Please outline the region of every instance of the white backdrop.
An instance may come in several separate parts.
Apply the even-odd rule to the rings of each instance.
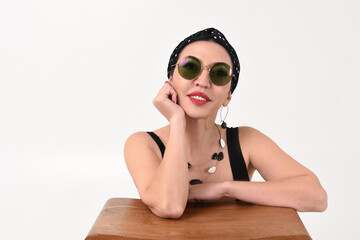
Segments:
[[[152,99],[166,79],[167,62],[174,47],[185,37],[206,27],[215,27],[222,31],[237,51],[241,62],[240,80],[230,105],[228,126],[248,125],[256,128],[270,137],[291,156],[316,173],[329,195],[329,207],[325,213],[300,213],[301,218],[313,239],[353,239],[360,234],[359,210],[357,206],[360,200],[357,175],[359,166],[359,103],[360,29],[359,19],[360,5],[358,1],[234,1],[207,1],[179,0],[138,1],[42,0],[36,1],[0,0],[0,235],[2,239],[84,239],[106,200],[112,197],[139,197],[124,163],[123,144],[130,133],[157,129],[167,123],[152,105]]]

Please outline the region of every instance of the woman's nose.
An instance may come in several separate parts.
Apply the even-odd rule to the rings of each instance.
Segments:
[[[210,75],[207,68],[204,67],[201,72],[199,76],[194,80],[195,85],[200,86],[206,88],[210,87],[211,82],[210,84],[211,78],[210,80]]]

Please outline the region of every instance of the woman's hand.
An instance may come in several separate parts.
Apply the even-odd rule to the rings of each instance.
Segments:
[[[195,201],[202,201],[200,200],[209,201],[215,201],[225,196],[226,191],[225,190],[225,182],[219,182],[215,183],[208,183],[202,184],[190,185],[188,197],[188,201],[192,202]]]
[[[180,117],[180,118],[184,119],[185,114],[183,109],[177,104],[177,94],[175,90],[169,81],[166,81],[165,83],[153,101],[154,106],[161,112],[161,114],[165,116],[170,123],[172,119]]]

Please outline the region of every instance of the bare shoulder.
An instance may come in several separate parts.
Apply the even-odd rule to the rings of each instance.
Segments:
[[[124,150],[124,156],[127,167],[141,196],[145,190],[154,173],[161,163],[162,158],[160,150],[155,142],[147,132],[136,132],[128,137],[125,143]]]
[[[267,138],[267,136],[258,130],[252,127],[248,126],[240,126],[238,127],[239,131],[239,137],[244,138],[246,138],[243,140],[254,140],[260,138]]]
[[[239,140],[244,146],[245,151],[244,152],[248,155],[249,163],[262,175],[265,180],[272,180],[285,178],[293,176],[300,175],[308,174],[311,172],[290,156],[283,150],[269,137],[255,128],[247,126],[242,126],[244,127],[239,127]]]
[[[125,143],[125,148],[129,147],[133,145],[138,145],[138,144],[142,145],[147,144],[150,142],[150,137],[148,133],[146,132],[136,132],[132,134],[127,138],[127,139]]]
[[[252,127],[248,126],[239,126],[238,129],[238,135],[241,148],[244,158],[250,169],[254,167],[251,161],[250,156],[251,152],[255,150],[254,149],[266,136],[258,130]]]
[[[239,136],[239,140],[243,143],[249,148],[251,148],[248,150],[253,150],[254,148],[258,149],[262,147],[275,147],[276,143],[269,137],[260,131],[252,127],[248,126],[242,126],[237,128],[240,130],[238,132]]]
[[[250,154],[254,147],[258,146],[259,144],[267,138],[267,136],[262,133],[258,130],[252,127],[248,126],[240,126],[239,125],[238,130],[239,141],[245,158],[250,160]]]
[[[134,146],[138,146],[140,147],[148,144],[149,139],[148,136],[149,134],[146,132],[138,132],[131,134],[127,139],[125,143],[124,148],[125,151],[130,149],[134,147]]]
[[[124,150],[125,160],[128,162],[131,158],[130,156],[134,155],[139,156],[139,155],[153,153],[151,154],[157,155],[157,146],[155,142],[147,132],[138,132],[131,134],[127,139],[124,146]]]

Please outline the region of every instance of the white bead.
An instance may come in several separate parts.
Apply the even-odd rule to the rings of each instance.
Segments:
[[[216,166],[214,166],[208,169],[208,173],[212,173],[210,174],[215,173],[216,169]]]
[[[223,148],[225,148],[225,142],[221,137],[220,142],[220,146]]]

